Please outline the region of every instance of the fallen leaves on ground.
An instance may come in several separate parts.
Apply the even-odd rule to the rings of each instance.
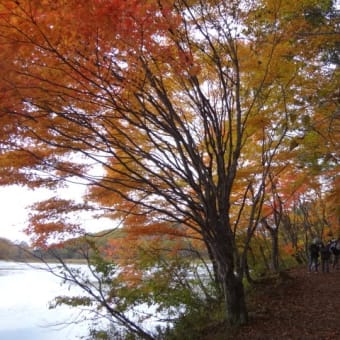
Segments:
[[[340,271],[335,271],[327,273],[308,273],[304,267],[287,272],[287,276],[279,282],[258,284],[253,298],[250,303],[250,320],[249,324],[241,328],[237,333],[233,335],[233,339],[246,339],[257,340],[268,339],[272,340],[277,339],[287,339],[333,340],[340,339]]]

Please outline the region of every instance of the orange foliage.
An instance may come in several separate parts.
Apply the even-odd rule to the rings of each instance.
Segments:
[[[244,235],[244,228],[256,228],[256,214],[270,215],[280,203],[269,195],[278,190],[285,209],[290,209],[302,194],[322,186],[322,177],[335,178],[337,172],[338,130],[329,127],[335,118],[337,85],[330,79],[317,58],[324,43],[331,47],[335,39],[329,31],[333,26],[324,25],[318,30],[304,18],[305,9],[316,1],[261,1],[248,8],[236,8],[229,1],[113,0],[5,0],[0,2],[0,129],[0,184],[23,183],[33,186],[50,186],[74,176],[85,180],[91,185],[85,198],[106,209],[105,215],[124,223],[124,238],[113,240],[107,250],[107,255],[117,254],[122,258],[137,258],[145,244],[154,251],[164,248],[165,242],[172,242],[169,254],[176,256],[187,242],[202,248],[202,239],[212,247],[219,246],[219,238],[226,239],[231,246],[239,234]],[[77,234],[81,229],[65,218],[64,214],[78,212],[87,207],[54,200],[36,205],[37,214],[32,217],[27,232],[34,235],[36,245],[45,245],[54,240]],[[332,193],[327,196],[332,220],[338,224],[339,179],[334,179]],[[223,262],[228,255],[237,268],[239,250],[223,246],[212,254],[224,253],[213,260]],[[322,159],[332,161],[323,173],[317,171]],[[93,163],[102,169],[100,176],[92,175],[89,169]],[[73,160],[74,156],[86,157],[88,168]],[[140,278],[133,270],[125,274],[137,283]],[[327,99],[326,104],[317,102],[318,94]],[[187,6],[198,6],[191,13]],[[242,26],[242,34],[234,28]],[[309,30],[310,36],[300,36]],[[228,270],[224,262],[219,267]]]
[[[293,247],[292,243],[287,243],[289,244],[285,244],[282,248],[282,249],[284,252],[285,253],[289,255],[293,255],[295,253],[296,249]]]
[[[43,248],[50,247],[51,245],[61,243],[72,237],[77,237],[84,234],[84,230],[77,224],[70,222],[68,218],[69,214],[76,213],[85,207],[82,205],[76,204],[72,201],[53,198],[37,203],[32,206],[32,209],[35,209],[35,213],[30,213],[30,224],[25,230],[26,234],[30,235],[32,243],[35,246]]]

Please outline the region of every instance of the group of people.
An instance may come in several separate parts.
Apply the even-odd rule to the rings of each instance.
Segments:
[[[313,270],[318,273],[319,261],[319,256],[321,259],[321,268],[322,272],[329,272],[331,263],[333,271],[335,270],[339,270],[340,248],[340,238],[336,240],[331,240],[325,243],[318,239],[314,239],[312,243],[310,244],[309,249],[309,260],[308,271],[311,272]]]

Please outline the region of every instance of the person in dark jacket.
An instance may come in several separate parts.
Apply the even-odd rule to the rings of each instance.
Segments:
[[[312,242],[309,247],[309,262],[308,271],[311,272],[314,267],[314,272],[318,272],[318,262],[320,247],[318,243],[314,242]]]
[[[321,262],[322,272],[329,272],[329,264],[331,256],[331,253],[330,248],[331,242],[329,242],[326,244],[321,243],[320,248]]]
[[[340,250],[340,239],[336,239],[338,240],[333,240],[331,243],[330,249],[332,254],[333,254],[333,270],[339,270],[339,266]]]

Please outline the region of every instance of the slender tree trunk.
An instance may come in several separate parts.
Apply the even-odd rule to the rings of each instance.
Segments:
[[[264,265],[265,265],[267,271],[268,269],[269,271],[270,267],[268,263],[268,260],[265,254],[265,252],[261,244],[259,246],[260,253],[262,257]]]
[[[254,283],[254,281],[251,276],[250,274],[248,262],[247,255],[246,255],[245,259],[244,270],[244,274],[249,284],[250,282],[250,284]]]
[[[272,250],[271,263],[271,267],[274,272],[278,272],[279,270],[279,256],[278,237],[278,231],[277,229],[269,228],[271,237]]]
[[[278,230],[279,230],[277,226],[271,227],[265,218],[263,218],[261,222],[262,222],[265,227],[269,232],[271,237],[271,270],[275,272],[279,272],[279,256],[278,237]]]

